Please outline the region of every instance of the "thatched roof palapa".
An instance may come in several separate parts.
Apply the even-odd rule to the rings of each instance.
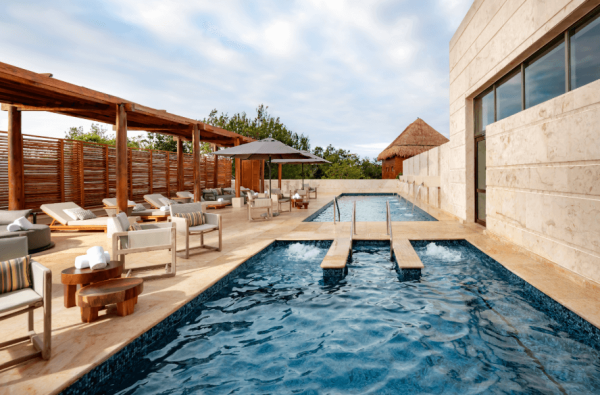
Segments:
[[[421,119],[417,117],[417,120],[411,124],[383,151],[378,155],[377,160],[383,160],[396,157],[408,158],[419,154],[428,150],[449,142],[447,138],[442,135]]]

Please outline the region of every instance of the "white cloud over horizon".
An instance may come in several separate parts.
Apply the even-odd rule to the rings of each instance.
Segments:
[[[292,130],[309,136],[312,147],[332,145],[372,158],[384,148],[410,123],[419,116],[447,137],[449,126],[448,103],[448,42],[473,0],[388,1],[316,0],[286,2],[227,0],[216,2],[114,0],[82,3],[59,0],[51,3],[6,1],[0,4],[0,47],[3,62],[38,72],[52,72],[56,78],[196,119],[203,119],[213,108],[230,114],[243,111],[253,115],[258,104],[264,104]],[[61,137],[70,126],[90,127],[88,121],[45,113],[26,113],[23,117],[24,133]],[[0,113],[0,130],[7,127],[6,113]]]

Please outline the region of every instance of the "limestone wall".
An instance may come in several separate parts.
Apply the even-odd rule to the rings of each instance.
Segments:
[[[489,230],[565,267],[600,282],[600,80],[590,84],[491,125],[487,128],[487,226]]]
[[[303,181],[313,187],[317,187],[317,192],[324,194],[356,193],[378,193],[382,192],[397,193],[399,185],[398,180],[394,179],[380,180],[350,180],[328,179],[306,179]],[[284,179],[282,182],[282,189],[287,194],[290,189],[294,190],[301,187],[302,180],[298,179]],[[273,179],[272,184],[273,188],[279,188],[278,179]],[[269,183],[268,178],[265,183],[268,188]],[[232,187],[236,182],[232,179]]]
[[[600,82],[598,81],[488,126],[486,131],[487,147],[487,229],[531,251],[595,281],[600,281],[600,129]],[[450,141],[447,162],[440,162],[442,177],[442,208],[469,222],[474,222],[474,177],[473,100],[476,96],[599,4],[599,0],[476,0],[450,42]]]
[[[403,175],[400,180],[400,191],[412,197],[418,192],[418,196],[419,200],[426,202],[434,207],[443,209],[450,212],[450,207],[448,207],[448,196],[445,196],[448,190],[448,169],[447,165],[449,148],[449,143],[437,147],[413,157],[404,160]],[[423,187],[419,189],[418,186],[423,182]]]

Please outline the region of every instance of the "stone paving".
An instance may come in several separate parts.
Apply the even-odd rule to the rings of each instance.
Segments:
[[[308,240],[348,238],[350,234],[350,223],[303,223],[305,218],[330,201],[333,196],[320,194],[318,199],[312,199],[308,210],[294,210],[290,213],[285,212],[269,221],[264,220],[248,221],[246,208],[228,208],[214,212],[223,215],[223,251],[219,252],[199,249],[190,250],[190,259],[182,259],[183,253],[178,253],[177,277],[146,282],[133,315],[118,317],[114,305],[100,313],[99,321],[89,324],[81,323],[79,307],[66,309],[63,304],[63,287],[60,281],[60,271],[73,265],[75,257],[83,254],[92,245],[100,245],[109,250],[109,241],[105,233],[55,232],[52,236],[57,246],[48,251],[34,255],[37,260],[51,269],[53,274],[52,332],[52,358],[48,361],[36,359],[0,372],[0,394],[52,394],[60,392],[86,373],[229,273],[239,265],[275,240]],[[394,239],[424,240],[447,239],[465,239],[540,290],[596,326],[600,327],[600,285],[531,254],[522,251],[516,246],[485,234],[485,229],[475,224],[464,224],[448,214],[425,205],[419,205],[440,222],[393,222]],[[26,333],[27,317],[24,315],[0,322],[0,332],[4,340],[19,337]],[[388,239],[384,222],[358,222],[356,239]],[[169,262],[169,251],[128,255],[127,267]],[[32,345],[23,343],[0,350],[0,364],[30,352]],[[41,312],[39,308],[35,316],[35,326],[38,331],[42,329]],[[216,244],[216,233],[205,236],[205,244]],[[194,239],[191,246],[199,246],[199,241]],[[323,270],[317,265],[314,270]]]

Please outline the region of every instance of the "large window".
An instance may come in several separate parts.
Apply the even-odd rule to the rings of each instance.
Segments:
[[[569,90],[575,89],[592,82],[600,79],[600,7],[599,7],[552,42],[528,59],[507,75],[487,89],[474,100],[475,112],[475,136],[485,135],[487,125],[513,115],[522,110],[542,103],[563,94]]]
[[[525,64],[525,108],[529,108],[563,94],[566,92],[565,75],[566,66],[565,57],[565,42],[563,37],[561,40],[553,44]]]
[[[475,99],[475,111],[476,117],[475,134],[478,135],[484,134],[487,126],[495,121],[494,108],[494,94],[493,90],[491,90]]]
[[[570,33],[570,66],[571,88],[575,89],[594,81],[600,79],[600,18],[596,17],[586,21],[583,24],[572,29]]]
[[[519,70],[508,75],[504,80],[500,82],[496,88],[497,112],[497,120],[500,120],[510,116],[522,110],[522,76],[519,68]]]

